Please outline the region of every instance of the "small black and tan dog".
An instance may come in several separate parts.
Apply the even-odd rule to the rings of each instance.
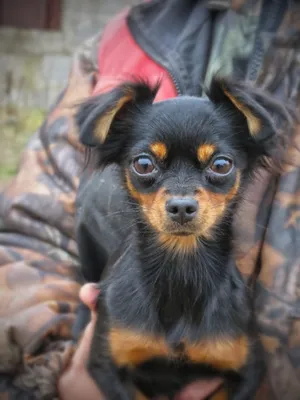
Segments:
[[[256,329],[251,290],[244,281],[236,267],[232,253],[232,220],[247,185],[257,168],[268,165],[267,160],[276,161],[282,147],[280,127],[291,122],[286,109],[267,94],[243,84],[214,78],[205,98],[183,96],[153,104],[158,88],[139,81],[120,85],[110,92],[90,99],[79,108],[77,119],[82,143],[95,149],[100,167],[115,163],[119,166],[123,187],[133,214],[130,238],[108,266],[105,278],[100,281],[101,294],[98,305],[99,315],[91,351],[89,371],[108,400],[143,399],[163,395],[170,399],[186,384],[196,379],[217,376],[224,377],[225,385],[210,398],[243,400],[254,398],[264,371],[262,353]]]

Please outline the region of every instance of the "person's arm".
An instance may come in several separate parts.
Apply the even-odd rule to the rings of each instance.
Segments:
[[[14,398],[31,399],[56,398],[56,381],[62,370],[69,360],[72,350],[71,334],[78,303],[78,295],[81,283],[78,275],[79,263],[77,244],[74,236],[75,214],[75,201],[79,178],[84,166],[84,157],[83,148],[80,144],[74,118],[77,104],[93,93],[97,71],[97,64],[93,62],[92,53],[97,54],[98,42],[89,40],[76,52],[66,87],[49,112],[41,128],[32,137],[22,154],[17,174],[9,184],[0,192],[0,397]]]

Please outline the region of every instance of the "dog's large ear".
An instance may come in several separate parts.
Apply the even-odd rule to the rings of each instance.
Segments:
[[[134,82],[124,83],[107,93],[92,97],[85,102],[80,106],[76,116],[76,121],[79,128],[80,136],[80,141],[85,145],[91,147],[98,147],[104,144],[110,140],[117,142],[118,139],[116,135],[122,135],[127,133],[130,126],[130,122],[134,112],[141,108],[142,104],[151,104],[155,97],[158,89],[158,85],[152,87],[145,82]]]
[[[214,78],[208,91],[207,94],[211,101],[217,105],[231,111],[230,115],[235,119],[237,130],[240,131],[243,124],[248,133],[247,137],[241,138],[247,146],[252,147],[257,156],[266,156],[272,158],[276,154],[283,142],[282,139],[283,135],[288,136],[293,124],[293,116],[288,110],[285,104],[280,103],[269,94],[257,88],[255,88],[246,83],[239,83],[233,82],[227,79]]]

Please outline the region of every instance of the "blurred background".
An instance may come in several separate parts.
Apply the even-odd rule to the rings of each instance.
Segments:
[[[101,31],[109,19],[127,5],[136,4],[138,0],[0,0],[0,149],[0,187],[15,174],[21,151],[30,137],[42,123],[46,111],[66,84],[73,51],[83,41]]]

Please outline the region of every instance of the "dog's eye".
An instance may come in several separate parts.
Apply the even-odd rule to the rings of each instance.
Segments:
[[[226,175],[230,173],[232,169],[233,165],[233,163],[231,159],[224,157],[219,157],[215,159],[214,159],[210,166],[210,170],[219,175]]]
[[[134,160],[133,165],[134,169],[138,174],[143,175],[147,175],[152,173],[155,169],[155,167],[150,157],[144,156],[139,156]]]

